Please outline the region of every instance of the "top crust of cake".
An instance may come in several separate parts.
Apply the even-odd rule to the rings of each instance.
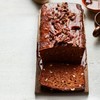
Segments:
[[[81,5],[72,3],[68,3],[67,2],[63,3],[49,3],[42,6],[41,11],[40,28],[40,50],[51,48],[59,46],[65,46],[69,45],[74,47],[85,48],[85,37],[84,32],[83,15],[83,11],[81,7]]]

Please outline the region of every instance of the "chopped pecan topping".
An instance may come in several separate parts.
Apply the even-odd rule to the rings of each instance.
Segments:
[[[54,28],[57,30],[61,29],[61,27],[60,23],[54,23]]]
[[[61,34],[62,30],[63,29],[58,29],[60,30],[55,30],[55,35],[57,35]]]
[[[71,29],[74,30],[80,30],[80,26],[72,26]]]
[[[73,12],[70,12],[72,11],[68,9],[68,4],[66,3],[59,4],[58,2],[58,4],[51,9],[52,8],[48,9],[48,11],[43,13],[44,17],[45,16],[42,22],[43,26],[43,30],[44,29],[46,33],[49,33],[49,36],[47,35],[44,37],[48,40],[46,41],[50,41],[52,44],[52,41],[55,46],[55,44],[58,45],[64,45],[66,44],[67,46],[67,43],[73,43],[71,44],[75,45],[79,44],[79,39],[77,40],[72,39],[76,36],[75,35],[74,33],[79,31],[76,30],[79,30],[80,32],[81,26],[79,22],[78,24],[76,19],[77,15]],[[46,22],[44,22],[44,20],[47,21],[49,20],[49,24],[46,24]],[[80,6],[76,5],[78,9],[79,7],[80,9]],[[80,20],[79,18],[78,22]],[[50,46],[52,46],[51,44]]]
[[[60,4],[57,4],[57,7],[60,7]]]
[[[69,32],[70,30],[67,26],[66,28],[62,28],[64,29],[62,30],[64,34],[68,34],[68,30]]]
[[[60,18],[61,19],[63,19],[64,15],[65,17],[65,12],[62,12]]]
[[[67,35],[61,34],[60,35],[55,37],[55,39],[59,44],[59,42],[63,42],[65,40],[66,36]]]

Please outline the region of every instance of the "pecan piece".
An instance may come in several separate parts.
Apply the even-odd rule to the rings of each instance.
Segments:
[[[67,2],[66,2],[62,4],[62,8],[67,9],[68,7],[68,6]]]
[[[64,42],[69,42],[71,40],[70,37],[66,37],[64,40]]]
[[[65,24],[68,20],[67,16],[66,18],[65,16],[62,20],[62,24]]]
[[[65,16],[65,12],[62,12],[60,18],[61,19]]]
[[[77,16],[73,13],[69,13],[68,18],[73,21],[76,17]]]
[[[61,13],[59,12],[54,14],[56,15],[55,16],[58,18],[59,18],[61,17]]]
[[[55,40],[58,42],[56,43],[63,42],[64,42],[65,38],[66,40],[66,35],[65,34],[61,34],[57,36],[56,35]]]
[[[74,30],[80,30],[80,26],[72,26],[71,29]]]
[[[57,30],[61,29],[61,27],[60,23],[54,23],[54,28]]]
[[[63,29],[58,29],[60,30],[55,30],[55,35],[57,35],[61,34],[62,30]]]
[[[69,31],[71,30],[67,27],[63,29],[63,33],[66,34],[68,34],[68,30]]]

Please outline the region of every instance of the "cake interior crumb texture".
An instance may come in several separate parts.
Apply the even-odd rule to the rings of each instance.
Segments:
[[[40,82],[42,86],[44,86],[48,87],[52,89],[64,91],[80,91],[84,90],[85,85],[84,72],[84,67],[80,65],[76,65],[60,64],[49,64],[45,65],[41,72],[40,78]]]

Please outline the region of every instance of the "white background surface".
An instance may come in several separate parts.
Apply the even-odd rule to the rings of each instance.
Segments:
[[[43,96],[35,97],[34,91],[35,89],[35,73],[36,67],[35,63],[36,51],[36,44],[37,30],[38,16],[40,7],[31,0],[0,0],[0,100],[100,100],[100,39],[92,37],[92,33],[94,28],[93,15],[93,14],[88,12],[83,6],[83,8],[85,12],[85,26],[87,42],[88,59],[89,79],[89,95],[87,96]],[[66,1],[78,3],[82,4],[81,0],[63,0],[64,1]],[[50,0],[50,2],[56,2],[60,1],[61,2],[62,0]]]

